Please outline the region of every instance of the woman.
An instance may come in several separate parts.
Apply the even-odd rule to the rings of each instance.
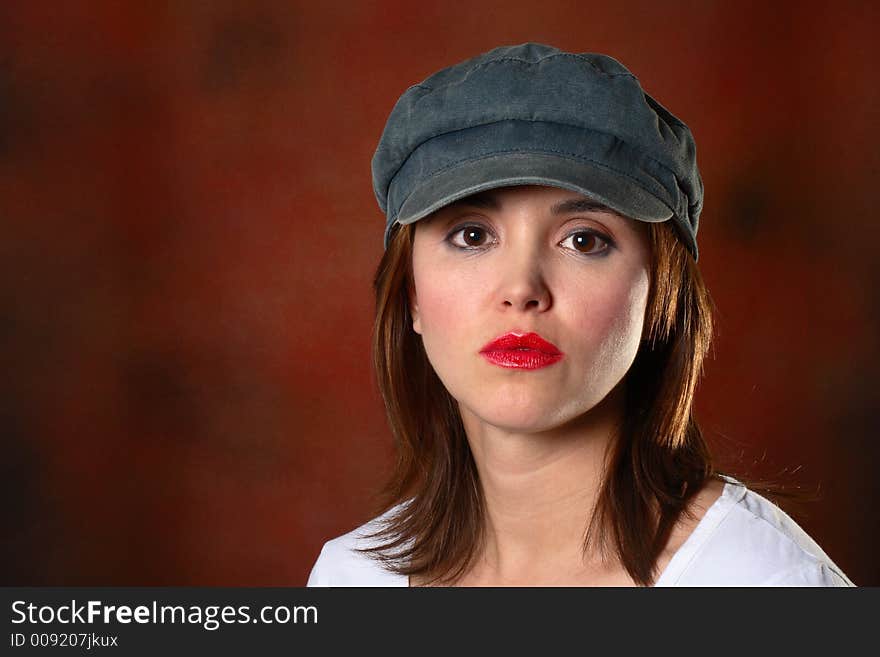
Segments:
[[[693,394],[712,335],[711,301],[697,267],[697,230],[703,190],[689,129],[644,92],[628,69],[604,55],[566,53],[538,43],[497,49],[441,71],[406,91],[392,111],[373,161],[374,190],[386,217],[385,254],[377,272],[374,362],[399,456],[380,516],[354,531],[326,543],[311,573],[308,585],[607,585],[853,585],[819,546],[773,504],[733,479],[716,473],[692,409]]]

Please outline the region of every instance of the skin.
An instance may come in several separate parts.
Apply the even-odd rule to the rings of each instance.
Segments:
[[[487,542],[476,564],[457,585],[516,585],[633,584],[619,564],[602,560],[598,554],[583,554],[583,539],[589,514],[597,496],[604,456],[623,413],[623,380],[635,358],[643,334],[650,281],[650,251],[647,225],[592,203],[581,194],[552,187],[524,186],[492,190],[450,205],[416,223],[410,303],[414,330],[421,336],[430,362],[453,398],[457,400],[487,504]],[[563,360],[538,370],[507,369],[488,362],[478,353],[490,340],[509,332],[536,332],[564,353]],[[694,521],[675,531],[661,561],[661,567],[690,533]],[[695,499],[696,521],[721,491],[714,484]]]

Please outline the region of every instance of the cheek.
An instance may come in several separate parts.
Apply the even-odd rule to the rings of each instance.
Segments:
[[[420,235],[417,231],[414,246],[412,269],[414,291],[413,328],[422,335],[427,347],[432,335],[444,333],[461,325],[461,321],[468,316],[468,305],[473,303],[474,297],[468,273],[460,268],[450,267],[428,247],[421,244]]]
[[[435,336],[441,337],[460,330],[468,316],[472,316],[473,312],[468,312],[468,299],[467,286],[451,277],[443,276],[432,276],[419,280],[417,275],[416,282],[418,313],[418,329],[426,342],[432,342]]]
[[[576,292],[567,305],[571,308],[571,324],[575,332],[583,339],[579,341],[584,350],[580,357],[590,365],[595,376],[602,372],[614,380],[621,378],[633,362],[641,341],[649,284],[646,272],[640,272],[623,279],[610,280],[600,285],[593,284],[584,286]]]
[[[479,366],[475,355],[480,346],[479,306],[481,302],[479,281],[463,271],[445,271],[435,264],[422,272],[414,262],[414,279],[418,312],[413,327],[420,334],[427,357],[438,377],[452,396],[458,399],[474,380],[474,368]]]

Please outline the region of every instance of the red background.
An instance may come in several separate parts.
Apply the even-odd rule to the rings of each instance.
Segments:
[[[718,339],[697,399],[698,416],[727,468],[740,475],[776,475],[821,495],[796,518],[856,583],[878,585],[878,392],[880,312],[876,195],[878,182],[878,12],[870,3],[748,2],[243,2],[4,2],[0,11],[0,393],[3,585],[302,585],[322,543],[368,519],[370,497],[391,464],[391,442],[370,368],[371,280],[382,251],[383,218],[372,196],[369,163],[385,120],[400,92],[438,69],[502,44],[541,41],[569,50],[607,52],[624,62],[651,93],[689,124],[697,138],[706,194],[700,232],[701,266],[720,311]]]

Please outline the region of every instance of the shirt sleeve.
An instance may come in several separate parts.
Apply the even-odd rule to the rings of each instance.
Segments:
[[[805,565],[801,565],[783,572],[771,578],[762,585],[766,586],[791,587],[854,587],[855,585],[842,573],[822,562],[816,562]]]
[[[324,566],[326,559],[325,554],[326,544],[325,544],[311,570],[306,587],[326,587],[330,585],[326,578],[326,574]]]

